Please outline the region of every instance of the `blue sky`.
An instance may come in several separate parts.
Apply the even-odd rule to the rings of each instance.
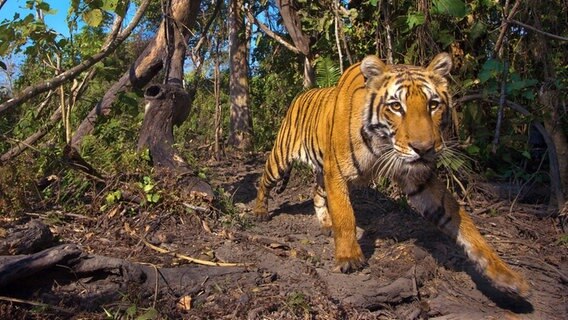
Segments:
[[[56,11],[54,15],[48,14],[45,15],[45,23],[51,28],[65,36],[69,36],[69,32],[66,19],[69,6],[69,1],[61,0],[54,0],[45,2],[49,3],[51,8]],[[26,0],[8,0],[6,2],[0,11],[0,22],[6,19],[8,20],[12,20],[15,13],[20,13],[21,17],[31,14],[35,15],[35,11],[26,8]]]
[[[69,5],[68,1],[57,0],[47,1],[54,12],[54,14],[47,14],[44,16],[45,22],[49,28],[53,29],[64,37],[70,36],[66,18]],[[19,13],[21,18],[31,14],[35,15],[35,11],[26,8],[26,0],[8,0],[4,5],[0,11],[0,23],[6,20],[11,21],[16,13]],[[10,87],[6,73],[0,71],[0,87],[5,86]],[[12,56],[11,61],[17,64],[24,58],[20,55]],[[17,65],[14,73],[12,77],[17,77],[19,72]]]

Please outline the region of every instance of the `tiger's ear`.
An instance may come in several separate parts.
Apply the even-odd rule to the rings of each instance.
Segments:
[[[360,67],[363,74],[367,79],[378,76],[383,73],[386,67],[386,66],[377,56],[373,55],[368,55],[370,56],[365,57],[361,63]]]
[[[445,76],[449,74],[452,68],[452,60],[449,54],[444,52],[435,56],[428,66],[427,69],[428,70],[438,74],[442,76]]]

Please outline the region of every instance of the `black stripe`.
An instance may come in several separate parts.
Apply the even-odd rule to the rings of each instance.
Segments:
[[[428,172],[428,176],[425,181],[425,182],[420,185],[414,190],[410,192],[406,193],[408,197],[413,197],[417,195],[425,190],[427,185],[431,182],[430,181],[434,176],[434,172],[433,170],[429,170]]]
[[[351,156],[352,161],[355,168],[358,176],[362,176],[363,174],[360,163],[356,156],[353,143],[352,129],[353,109],[352,111],[353,105],[351,101],[350,100],[349,107],[349,121],[348,126],[349,144]],[[359,87],[354,90],[351,97],[353,97],[357,91],[361,90],[362,89],[366,89],[363,87]]]
[[[360,130],[360,133],[363,141],[365,145],[368,149],[370,151],[374,154],[371,144],[371,138],[363,126]]]
[[[452,221],[452,217],[449,215],[445,215],[442,220],[441,219],[438,223],[438,227],[441,229],[445,228],[448,223]]]
[[[424,217],[435,224],[436,225],[438,225],[439,221],[445,216],[445,210],[443,206],[441,206],[434,210],[428,210],[424,212]]]
[[[367,123],[369,123],[369,125],[372,121],[373,113],[373,107],[375,99],[377,95],[376,92],[372,92],[369,104],[368,118]]]
[[[409,197],[412,197],[417,195],[421,193],[425,190],[426,183],[422,184],[417,188],[411,192],[407,193],[408,198]]]
[[[420,75],[416,74],[413,78],[413,80],[418,81],[427,82],[427,79],[422,75]]]

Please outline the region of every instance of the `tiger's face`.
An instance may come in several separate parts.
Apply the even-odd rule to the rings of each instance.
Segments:
[[[450,55],[443,53],[436,56],[426,68],[406,65],[387,65],[375,56],[368,56],[361,62],[361,70],[366,77],[367,97],[366,103],[363,113],[363,126],[361,130],[366,143],[385,165],[387,173],[394,174],[414,169],[430,170],[434,166],[436,155],[444,148],[444,142],[442,136],[442,130],[450,120],[450,98],[446,77],[449,73],[452,65]]]

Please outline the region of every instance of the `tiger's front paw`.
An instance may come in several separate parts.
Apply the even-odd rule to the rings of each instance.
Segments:
[[[253,210],[253,218],[258,221],[266,221],[270,220],[270,216],[268,212],[267,205],[266,205],[261,201],[257,201]]]
[[[347,259],[349,258],[346,258],[336,259],[336,265],[333,272],[349,273],[362,269],[366,264],[365,260],[363,256],[359,257]]]
[[[365,265],[365,259],[361,249],[359,245],[355,241],[349,248],[345,247],[343,251],[339,248],[336,249],[336,266],[333,270],[337,272],[348,273],[358,270],[362,269]]]

